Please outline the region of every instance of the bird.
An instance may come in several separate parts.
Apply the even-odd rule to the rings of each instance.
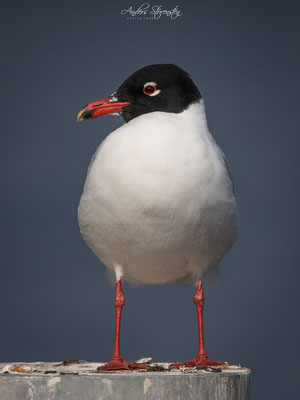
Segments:
[[[122,285],[123,280],[135,285],[196,284],[196,290],[193,299],[197,311],[199,346],[198,354],[193,360],[176,364],[172,366],[208,366],[225,364],[223,362],[210,360],[205,352],[203,326],[203,309],[204,299],[202,282],[205,276],[216,269],[219,263],[232,246],[237,236],[238,224],[238,210],[231,176],[225,156],[210,132],[208,127],[203,97],[188,73],[174,64],[153,64],[141,68],[128,77],[112,95],[84,106],[76,117],[78,121],[93,119],[106,114],[120,115],[125,122],[105,138],[97,149],[89,165],[83,191],[78,208],[78,218],[81,235],[88,246],[102,262],[115,279],[115,342],[112,360],[98,369],[102,371],[145,369],[148,365],[125,361],[120,353],[120,337],[121,315],[125,300]]]

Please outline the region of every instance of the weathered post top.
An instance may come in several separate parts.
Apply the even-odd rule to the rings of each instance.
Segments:
[[[75,361],[56,363],[39,362],[33,363],[0,363],[0,400],[21,400],[25,399],[38,400],[136,400],[144,399],[149,400],[169,399],[192,400],[250,400],[250,370],[240,366],[225,365],[221,367],[202,368],[186,367],[169,370],[170,363],[161,363],[149,364],[149,370],[145,372],[139,371],[97,372],[98,363]]]

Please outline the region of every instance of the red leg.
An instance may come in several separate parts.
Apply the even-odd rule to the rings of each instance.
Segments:
[[[193,300],[197,310],[198,323],[199,343],[199,348],[198,353],[194,359],[190,361],[182,363],[177,363],[173,365],[174,367],[185,366],[196,366],[200,367],[205,366],[217,366],[225,363],[219,362],[215,362],[208,359],[204,347],[203,323],[203,308],[204,302],[203,289],[201,280],[199,280],[197,286],[195,294]]]
[[[111,371],[120,370],[141,369],[145,369],[149,367],[144,364],[131,363],[124,360],[120,353],[120,331],[121,317],[122,309],[125,304],[125,298],[123,294],[122,289],[121,279],[117,281],[115,295],[115,301],[114,301],[116,313],[115,337],[114,352],[112,358],[112,360],[105,365],[97,368],[100,371]]]

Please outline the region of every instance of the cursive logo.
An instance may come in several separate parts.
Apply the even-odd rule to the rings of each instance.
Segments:
[[[177,4],[173,9],[169,10],[163,9],[162,5],[154,5],[152,6],[148,3],[144,3],[135,9],[131,6],[127,9],[123,9],[120,14],[127,16],[127,19],[150,19],[155,20],[159,19],[163,16],[170,18],[172,20],[174,20],[182,15],[182,13],[179,9]]]

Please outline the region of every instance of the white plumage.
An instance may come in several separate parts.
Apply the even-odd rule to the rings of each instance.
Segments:
[[[223,153],[208,130],[203,99],[179,113],[172,113],[157,111],[138,116],[111,133],[98,148],[90,164],[78,212],[81,233],[87,244],[107,267],[116,274],[118,280],[121,276],[133,284],[155,284],[195,282],[208,270],[216,266],[233,244],[237,233],[237,209],[232,185]]]

